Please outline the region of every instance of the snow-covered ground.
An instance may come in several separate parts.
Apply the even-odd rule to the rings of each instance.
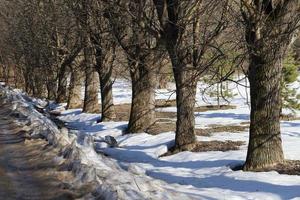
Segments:
[[[119,148],[109,148],[100,142],[95,145],[96,151],[104,153],[110,157],[117,160],[119,164],[122,168],[131,172],[145,174],[153,178],[165,181],[164,188],[168,188],[169,191],[175,191],[186,195],[191,199],[226,199],[230,200],[237,199],[255,199],[260,200],[275,199],[300,199],[300,176],[281,175],[276,172],[262,172],[258,173],[238,171],[231,170],[232,167],[243,163],[246,157],[247,145],[243,145],[240,150],[223,152],[217,151],[196,153],[190,152],[183,152],[170,156],[160,158],[159,156],[167,152],[168,147],[173,146],[175,136],[174,132],[168,132],[155,135],[143,134],[122,135],[122,131],[126,128],[127,122],[108,122],[97,124],[96,122],[100,117],[99,115],[83,113],[79,110],[68,110],[63,112],[60,119],[66,122],[82,140],[88,135],[92,135],[97,142],[108,135],[113,136],[118,140]],[[246,103],[246,91],[243,87],[232,84],[229,86],[233,88],[236,95],[232,100],[231,104],[236,105],[236,109],[209,111],[195,113],[196,119],[196,127],[201,128],[205,128],[210,125],[238,125],[242,122],[249,122],[249,107]],[[285,158],[295,160],[300,160],[300,121],[284,121],[281,123],[282,131],[282,136]],[[131,99],[130,83],[118,80],[114,85],[114,100],[116,104],[130,103]],[[204,141],[217,140],[221,141],[228,140],[248,142],[248,131],[236,133],[225,132],[216,133],[209,137],[199,136],[198,140]],[[205,86],[199,82],[199,89],[197,95],[197,105],[207,105],[208,103],[216,104],[216,99],[209,97],[204,101],[200,92]],[[158,90],[156,99],[174,99],[175,97],[173,90]],[[159,108],[160,111],[176,112],[176,107],[169,107],[167,108]],[[175,199],[183,199],[179,197]]]

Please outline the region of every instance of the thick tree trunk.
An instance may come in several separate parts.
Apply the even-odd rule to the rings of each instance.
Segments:
[[[132,100],[130,117],[127,132],[130,133],[138,133],[145,132],[154,124],[155,120],[155,73],[153,73],[153,70],[149,69],[144,65],[133,62],[132,64],[137,66],[131,67],[132,91]]]
[[[84,81],[83,75],[79,69],[73,69],[71,77],[70,85],[69,90],[69,95],[68,100],[67,109],[72,109],[81,108],[82,106],[81,94],[83,83],[83,79]]]
[[[114,109],[113,99],[113,95],[112,88],[113,82],[111,77],[112,75],[112,68],[110,67],[106,68],[104,65],[103,67],[99,72],[100,79],[101,95],[101,104],[102,108],[101,115],[102,113],[101,121],[110,121],[116,118],[115,107]]]
[[[96,67],[99,74],[100,81],[101,99],[101,120],[102,122],[107,121],[111,121],[115,119],[116,117],[115,109],[113,101],[113,96],[112,87],[113,83],[112,78],[112,74],[114,58],[114,52],[109,52],[108,59],[104,61],[101,49],[96,47]]]
[[[64,66],[61,66],[58,77],[58,87],[56,101],[58,103],[62,103],[67,101],[67,86],[68,82],[67,71],[67,67],[63,65]]]
[[[46,88],[43,86],[45,86],[45,82],[42,80],[40,75],[35,75],[34,78],[34,92],[33,96],[36,97],[41,98],[45,98],[47,97]]]
[[[181,150],[189,150],[196,141],[195,132],[195,119],[194,112],[196,92],[197,80],[196,82],[192,71],[184,70],[184,68],[176,67],[174,70],[174,74],[176,85],[176,94],[177,112],[176,133],[175,144],[175,148]]]
[[[57,86],[56,82],[57,83],[54,79],[53,81],[47,83],[47,98],[50,100],[55,100],[56,98]]]
[[[47,85],[46,83],[47,91],[47,98],[51,100],[56,100],[57,90],[57,81],[53,68],[52,70],[48,72],[49,76],[49,78],[47,78]]]
[[[246,162],[244,168],[246,170],[256,170],[283,162],[284,158],[283,154],[280,127],[281,98],[280,91],[280,85],[282,66],[282,60],[281,56],[276,60],[270,62],[270,58],[266,59],[266,55],[260,57],[256,55],[252,55],[250,58],[249,79],[250,83],[251,109],[250,137]]]
[[[282,61],[288,47],[292,41],[293,35],[299,22],[299,1],[277,1],[257,1],[252,4],[254,12],[249,12],[249,8],[245,6],[241,9],[245,27],[245,38],[247,43],[249,62],[249,70],[248,74],[250,85],[251,107],[250,137],[249,141],[247,157],[244,169],[256,171],[281,163],[284,161],[280,129],[281,97],[281,89]]]
[[[84,49],[85,62],[84,60],[85,68],[85,92],[84,101],[83,112],[90,113],[99,113],[100,109],[98,100],[99,86],[99,77],[94,66],[93,59],[93,51],[90,45],[86,45],[88,46]],[[89,44],[90,44],[90,40],[88,38]]]
[[[169,41],[167,44],[167,49],[169,53],[172,64],[173,70],[176,86],[176,93],[177,115],[176,130],[175,145],[175,149],[180,150],[188,150],[192,149],[196,141],[195,130],[195,120],[194,111],[197,85],[198,77],[196,72],[192,66],[187,64],[188,62],[179,58],[178,55],[179,53],[177,52],[173,42]]]

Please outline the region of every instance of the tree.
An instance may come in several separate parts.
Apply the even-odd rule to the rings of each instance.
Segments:
[[[91,16],[92,20],[91,33],[91,41],[95,50],[96,63],[95,67],[99,75],[100,80],[101,102],[101,121],[110,121],[115,119],[116,115],[113,100],[113,96],[112,87],[113,83],[112,76],[113,68],[116,56],[116,43],[113,38],[110,29],[108,20],[104,17],[105,13],[104,6],[103,2],[99,1],[93,1],[92,4]]]
[[[5,44],[9,50],[6,56],[6,62],[9,62],[8,66],[14,66],[15,78],[18,85],[30,94],[41,98],[46,97],[52,100],[57,100],[57,102],[65,102],[67,93],[67,87],[68,71],[78,52],[77,48],[81,48],[78,42],[78,35],[76,30],[74,30],[74,16],[65,1],[56,1],[52,0],[48,1],[43,0],[39,1],[34,0],[24,1],[17,0],[7,1],[4,0],[1,9],[1,22],[3,19],[6,23],[6,34],[8,34]],[[4,11],[10,15],[2,15]]]
[[[249,61],[248,75],[250,84],[251,108],[250,121],[250,136],[247,157],[243,170],[256,170],[283,162],[284,159],[282,147],[280,128],[281,96],[280,92],[282,68],[282,63],[283,57],[291,41],[294,31],[299,25],[299,19],[300,15],[299,8],[300,2],[296,0],[274,1],[276,0],[258,1],[240,0],[240,7],[242,18],[242,23],[245,33],[245,39]]]
[[[171,60],[176,86],[177,118],[176,129],[175,148],[179,150],[183,150],[192,148],[196,140],[195,133],[195,120],[194,113],[196,90],[197,83],[200,76],[219,59],[224,55],[220,50],[217,40],[226,26],[224,14],[227,8],[226,2],[222,1],[203,1],[191,0],[187,1],[169,0],[153,0],[156,8],[159,21],[160,32],[164,41],[168,53]]]
[[[91,39],[91,23],[92,21],[90,13],[91,13],[92,0],[78,0],[69,2],[78,23],[80,35],[81,36],[82,44],[84,45],[83,52],[84,57],[83,66],[85,74],[85,91],[83,108],[83,112],[92,113],[99,113],[100,109],[98,100],[99,86],[99,76],[95,68],[95,54]]]
[[[82,73],[81,68],[82,70],[82,66],[81,66],[83,62],[80,58],[77,58],[71,68],[71,76],[69,90],[69,94],[68,98],[67,109],[74,109],[81,108],[82,106],[81,94],[84,80],[84,73]]]
[[[147,132],[148,128],[155,123],[155,100],[156,72],[159,68],[157,66],[161,58],[159,49],[161,44],[158,37],[150,32],[151,26],[155,20],[155,14],[153,11],[154,8],[151,0],[147,0],[145,1],[111,1],[107,2],[107,11],[106,15],[109,20],[111,27],[111,31],[115,38],[118,45],[122,48],[126,55],[128,67],[132,83],[132,99],[130,117],[127,132],[130,133],[134,133]]]

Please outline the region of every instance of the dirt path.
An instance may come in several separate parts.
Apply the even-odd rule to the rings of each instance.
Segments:
[[[25,131],[22,131],[22,127],[18,127],[10,118],[4,115],[5,112],[0,112],[0,200],[32,200],[55,199],[59,200],[74,199],[80,198],[91,190],[91,187],[87,186],[83,186],[79,188],[74,188],[71,183],[74,178],[71,173],[71,172],[60,170],[59,160],[54,159],[58,153],[57,150],[50,146],[43,140],[25,140]]]

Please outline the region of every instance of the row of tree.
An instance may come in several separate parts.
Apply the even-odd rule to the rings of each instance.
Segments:
[[[0,60],[7,83],[12,75],[15,85],[31,95],[55,100],[59,103],[68,101],[68,108],[82,107],[84,112],[96,113],[100,111],[98,103],[98,91],[101,90],[101,105],[102,121],[114,120],[115,114],[112,92],[113,73],[129,74],[132,82],[132,104],[127,133],[145,132],[155,121],[155,89],[166,74],[165,66],[171,66],[176,87],[177,116],[175,148],[179,150],[188,150],[196,143],[194,112],[197,82],[209,73],[218,84],[230,79],[236,70],[244,71],[250,82],[251,108],[250,139],[247,158],[244,170],[255,170],[284,161],[280,133],[281,95],[283,59],[299,27],[300,19],[300,0],[136,0],[132,1],[116,0],[1,0],[0,14],[1,18]],[[82,82],[85,88],[83,106],[80,101]]]

